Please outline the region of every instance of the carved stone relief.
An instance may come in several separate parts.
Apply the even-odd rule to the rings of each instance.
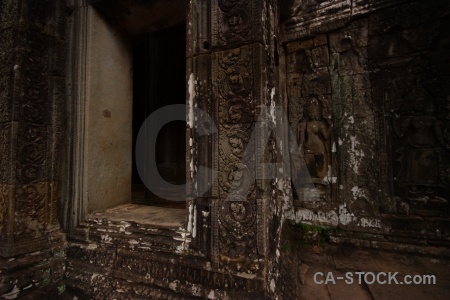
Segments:
[[[288,53],[288,68],[287,83],[289,120],[295,136],[291,137],[291,143],[290,147],[292,163],[292,174],[294,194],[294,205],[298,207],[315,208],[331,208],[333,195],[332,191],[336,183],[335,148],[334,144],[333,131],[330,76],[327,68],[329,63],[328,47],[325,39],[297,41],[286,45]],[[313,186],[307,184],[312,180]]]
[[[381,174],[387,178],[384,182],[387,198],[383,206],[383,210],[392,214],[402,215],[437,216],[448,216],[450,208],[448,194],[450,187],[450,179],[448,175],[450,170],[450,139],[448,129],[450,125],[450,89],[448,85],[449,67],[446,55],[442,56],[449,34],[443,29],[448,22],[448,18],[440,17],[440,13],[433,12],[435,19],[419,26],[410,24],[411,16],[399,18],[386,28],[380,17],[381,13],[373,17],[372,26],[374,33],[369,42],[368,51],[373,60],[368,63],[378,72],[372,75],[374,101],[382,108],[384,115],[379,115],[380,136],[388,136],[386,143],[388,168]]]
[[[262,33],[261,26],[262,22],[261,18],[262,2],[258,1],[232,0],[220,0],[212,2],[212,12],[213,32],[212,41],[214,46],[237,46],[245,43],[252,42],[256,39],[260,39],[263,37],[258,33]]]
[[[250,45],[218,52],[213,55],[213,84],[215,91],[218,116],[218,184],[219,198],[214,206],[212,215],[213,247],[212,251],[214,259],[220,268],[233,272],[257,272],[262,269],[256,259],[264,253],[264,243],[260,240],[265,238],[265,233],[258,231],[258,218],[261,211],[257,199],[257,185],[255,179],[255,151],[261,146],[254,142],[249,141],[255,127],[257,101],[264,101],[260,98],[261,54],[261,46]],[[228,9],[228,5],[234,4],[234,0],[219,4],[223,10]],[[228,259],[236,263],[227,263]],[[260,226],[264,226],[264,222],[260,222]],[[246,5],[250,6],[250,0]]]
[[[256,241],[256,209],[254,201],[246,200],[245,197],[233,196],[231,200],[223,201],[221,206],[220,217],[220,233],[221,253],[232,259],[249,260],[257,258]]]
[[[3,229],[5,228],[5,224],[7,209],[9,203],[8,199],[10,199],[11,185],[3,184],[1,184],[0,187],[0,235],[3,236],[4,234]]]
[[[392,151],[394,186],[394,190],[397,197],[397,211],[404,214],[439,215],[447,215],[448,201],[447,193],[449,185],[449,165],[450,143],[445,137],[445,124],[449,122],[445,117],[446,108],[440,107],[438,111],[431,95],[416,93],[409,100],[410,106],[399,106],[394,110],[390,120],[390,125],[393,133],[392,138]]]
[[[255,103],[253,99],[253,54],[250,47],[232,49],[220,54],[218,61],[219,66],[217,82],[220,100],[219,105],[220,122],[223,124],[249,123],[254,121],[254,111]]]
[[[215,63],[217,67],[213,73],[217,87],[219,118],[219,194],[220,198],[219,202],[218,227],[218,245],[221,255],[233,259],[244,260],[249,257],[256,257],[256,213],[256,202],[253,194],[254,186],[254,176],[253,151],[249,151],[249,141],[253,126],[255,110],[253,76],[253,47],[242,47],[233,49],[218,53]]]
[[[33,61],[32,66],[20,70],[22,80],[20,84],[23,92],[17,102],[20,119],[18,127],[16,172],[17,182],[15,196],[16,200],[15,223],[15,230],[17,235],[24,235],[23,239],[29,235],[44,230],[48,223],[48,212],[47,197],[49,172],[47,168],[49,161],[48,157],[49,153],[48,145],[50,144],[48,130],[46,124],[54,122],[48,119],[50,97],[47,74],[48,70],[48,61],[49,54],[44,41],[49,40],[35,27],[26,29],[24,36],[31,41],[21,49],[19,56],[27,57]]]
[[[329,165],[331,165],[330,154],[331,156],[330,138],[332,131],[332,124],[325,125],[325,124],[322,120],[320,107],[318,101],[314,99],[308,103],[305,109],[307,117],[299,125],[298,136],[299,144],[302,155],[305,160],[309,173],[313,179],[313,183],[322,184],[315,179],[323,180],[328,175]]]

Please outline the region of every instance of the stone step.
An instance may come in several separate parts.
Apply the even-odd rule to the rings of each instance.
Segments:
[[[91,228],[85,239],[78,236],[74,239],[72,235],[69,238],[69,242],[82,242],[93,246],[91,247],[100,246],[122,248],[141,250],[150,250],[153,252],[159,252],[176,253],[184,250],[183,244],[190,241],[190,237],[183,237],[182,235],[174,236],[166,236],[154,235],[139,233],[132,233],[128,234],[104,231],[103,230],[99,231],[95,228]]]
[[[89,215],[86,221],[79,225],[68,239],[66,270],[68,290],[81,299],[88,295],[96,299],[205,299],[211,297],[218,299],[235,299],[234,293],[241,294],[243,290],[250,293],[248,299],[259,299],[264,288],[264,284],[261,280],[223,273],[213,269],[211,258],[206,258],[203,252],[188,248],[191,241],[190,233],[182,229],[186,212],[185,210],[133,205],[125,205],[116,208]]]
[[[208,261],[180,256],[176,257],[167,255],[145,253],[138,251],[131,251],[123,250],[116,253],[106,253],[104,249],[96,249],[92,263],[78,259],[69,259],[66,269],[67,285],[69,290],[86,291],[88,295],[96,295],[101,292],[103,299],[113,299],[106,296],[116,292],[126,296],[129,290],[119,283],[125,283],[134,291],[161,289],[172,292],[181,299],[197,299],[197,297],[204,299],[215,296],[211,299],[235,299],[234,294],[240,294],[239,299],[261,299],[264,284],[263,280],[238,277],[232,275],[212,271]],[[250,297],[242,297],[242,291],[248,293]],[[172,299],[163,297],[154,299]],[[126,299],[135,299],[131,297]]]
[[[179,235],[176,233],[181,227],[168,227],[153,225],[146,224],[142,224],[135,222],[120,221],[118,222],[107,221],[107,222],[98,223],[92,220],[88,220],[85,226],[91,228],[91,230],[95,230],[100,231],[105,230],[108,232],[122,234],[139,234],[154,235],[171,237]]]
[[[119,300],[132,299],[140,300],[149,299],[186,300],[203,299],[199,297],[185,295],[176,292],[167,288],[161,287],[156,284],[145,284],[138,282],[134,282],[129,279],[116,278],[112,276],[69,268],[66,270],[66,294],[71,296],[71,299],[93,299],[115,299]]]
[[[79,225],[69,237],[70,241],[100,245],[115,245],[119,247],[142,249],[142,250],[149,249],[153,251],[174,252],[179,252],[185,243],[189,243],[190,239],[189,234],[183,231],[182,226],[184,222],[185,214],[185,209],[176,209],[127,204],[100,212],[90,214],[85,222]]]

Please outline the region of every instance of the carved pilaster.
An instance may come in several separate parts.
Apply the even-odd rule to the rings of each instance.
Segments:
[[[194,205],[209,201],[210,209],[208,216],[210,224],[210,254],[215,270],[240,276],[255,276],[262,279],[265,275],[265,259],[267,252],[268,229],[270,220],[272,197],[276,197],[271,179],[261,179],[269,173],[262,164],[273,162],[274,142],[268,140],[273,134],[263,131],[273,128],[265,106],[275,105],[278,89],[275,64],[276,39],[274,35],[277,30],[276,9],[271,1],[253,1],[233,0],[205,1],[189,1],[188,26],[188,90],[187,101],[190,107],[197,107],[207,112],[213,118],[217,131],[209,137],[197,135],[197,129],[203,124],[195,123],[188,129],[192,140],[188,141],[191,148],[188,152],[188,163],[191,171],[195,173],[199,166],[204,166],[214,169],[217,175],[209,192],[204,195],[197,195],[193,201]],[[207,240],[197,235],[195,240],[202,244]],[[264,111],[266,115],[258,121],[259,113]],[[202,218],[202,214],[197,211],[197,223]],[[191,185],[198,188],[202,183],[198,182]]]
[[[14,52],[14,60],[7,61],[5,73],[6,77],[11,76],[9,81],[1,80],[4,85],[7,81],[11,85],[6,88],[6,103],[10,103],[12,110],[2,110],[2,119],[12,121],[2,126],[1,135],[2,148],[0,192],[0,237],[3,241],[0,247],[0,255],[11,256],[46,247],[46,236],[59,227],[56,210],[57,203],[60,199],[61,137],[65,129],[62,123],[65,110],[65,95],[64,74],[64,47],[65,7],[60,3],[56,3],[46,8],[30,2],[18,4],[20,11],[14,9],[15,5],[7,4],[2,13],[9,17],[13,11],[21,16],[16,18],[26,20],[19,24],[11,20],[10,29],[15,35],[9,35],[9,44],[14,46],[4,51]]]

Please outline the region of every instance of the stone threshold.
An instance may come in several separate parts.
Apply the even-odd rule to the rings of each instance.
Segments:
[[[67,254],[65,281],[68,291],[81,299],[101,298],[106,299],[202,299],[214,294],[217,299],[236,299],[237,295],[242,299],[260,299],[264,284],[263,280],[245,278],[213,270],[212,263],[205,253],[190,248],[191,236],[185,229],[186,210],[133,204],[125,204],[101,212],[91,213],[86,220],[76,228],[73,234],[69,236]],[[246,295],[241,295],[242,291],[246,291]]]
[[[93,222],[103,220],[108,220],[114,222],[118,222],[122,221],[127,222],[133,222],[145,225],[166,228],[172,228],[176,229],[184,227],[184,224],[186,216],[186,210],[182,209],[162,207],[136,204],[124,204],[99,212],[92,213],[88,215],[88,221]]]

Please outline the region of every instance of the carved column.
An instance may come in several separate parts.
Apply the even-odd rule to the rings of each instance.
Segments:
[[[61,185],[60,170],[61,138],[64,132],[63,124],[65,107],[64,54],[64,40],[66,17],[65,5],[59,2],[5,1],[1,3],[2,30],[0,48],[2,64],[1,76],[0,133],[0,159],[1,163],[0,180],[0,265],[8,277],[0,278],[0,294],[7,294],[12,290],[21,294],[21,288],[33,282],[52,282],[62,276],[62,262],[55,264],[54,255],[60,254],[64,236],[60,233],[57,215],[57,205],[61,200],[60,183]],[[22,264],[28,264],[26,274],[19,271],[14,272],[13,261],[16,270]],[[36,251],[34,257],[28,254]],[[15,257],[14,261],[5,258]],[[50,269],[54,272],[52,277]],[[40,267],[35,266],[40,262]]]
[[[258,279],[264,278],[267,270],[267,246],[270,233],[267,228],[270,221],[268,215],[271,210],[271,199],[275,194],[271,179],[261,179],[267,171],[262,164],[272,162],[269,136],[274,136],[270,132],[258,131],[254,143],[250,143],[252,134],[257,126],[263,126],[270,123],[265,116],[257,122],[259,114],[264,111],[263,107],[275,105],[278,81],[275,70],[274,47],[277,22],[277,7],[270,1],[218,0],[220,1],[191,1],[189,12],[192,21],[188,45],[188,78],[189,82],[187,102],[206,111],[213,117],[217,132],[207,137],[195,136],[198,124],[188,130],[194,142],[188,152],[190,167],[193,172],[202,165],[215,170],[218,176],[213,177],[212,187],[207,195],[195,195],[195,188],[190,191],[195,207],[201,201],[209,203],[211,224],[211,257],[215,270]],[[199,186],[202,182],[194,182],[192,186]]]

